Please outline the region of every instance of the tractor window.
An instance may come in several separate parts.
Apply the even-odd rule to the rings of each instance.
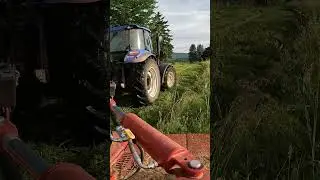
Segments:
[[[121,31],[111,32],[110,37],[110,52],[115,52],[124,51],[128,50],[130,46],[129,45],[129,30],[123,30],[125,31]]]
[[[132,50],[145,49],[144,38],[143,34],[143,30],[141,29],[131,29],[130,32],[130,49]]]
[[[146,48],[148,50],[151,52],[153,51],[152,48],[152,43],[151,39],[150,34],[148,31],[144,31],[144,36]]]

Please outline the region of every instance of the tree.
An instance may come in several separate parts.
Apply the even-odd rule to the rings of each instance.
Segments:
[[[212,50],[210,46],[206,48],[205,49],[202,54],[201,58],[204,60],[208,58],[210,58],[210,57],[212,54]]]
[[[196,49],[197,55],[197,60],[201,60],[202,58],[201,57],[204,51],[204,48],[202,44],[199,44]]]
[[[161,60],[164,60],[171,56],[173,52],[172,37],[171,33],[169,28],[168,21],[166,21],[163,15],[159,12],[157,12],[153,17],[150,24],[150,30],[152,31],[153,37],[153,45],[154,49],[157,45],[156,44],[156,36],[162,36],[163,39],[160,45],[161,50],[160,57]]]
[[[195,44],[192,44],[189,49],[189,61],[192,62],[196,61],[197,59],[197,50]]]
[[[151,20],[156,8],[156,0],[133,0],[135,1],[129,0],[111,0],[110,3],[110,24],[113,25],[135,24],[138,24],[142,26],[147,26],[150,24]]]

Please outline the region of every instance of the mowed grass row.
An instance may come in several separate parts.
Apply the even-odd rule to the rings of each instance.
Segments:
[[[176,87],[169,91],[162,92],[160,97],[154,105],[140,108],[123,108],[127,112],[134,112],[157,129],[164,133],[185,133],[189,132],[194,133],[209,133],[210,126],[210,118],[209,113],[210,108],[209,104],[210,90],[210,80],[209,61],[205,62],[191,64],[189,63],[175,63],[174,65],[177,71],[178,83]],[[30,142],[28,143],[32,149],[47,161],[53,164],[59,162],[68,162],[78,164],[98,179],[107,179],[107,161],[109,161],[108,150],[106,144],[102,144],[91,147],[70,147],[63,144],[63,143],[59,146],[44,144],[37,144]]]

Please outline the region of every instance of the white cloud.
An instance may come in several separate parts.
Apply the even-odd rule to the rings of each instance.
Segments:
[[[159,10],[165,17],[168,21],[169,27],[173,36],[174,52],[188,52],[189,48],[191,44],[202,44],[205,46],[209,46],[210,38],[210,0],[158,0],[158,4]]]

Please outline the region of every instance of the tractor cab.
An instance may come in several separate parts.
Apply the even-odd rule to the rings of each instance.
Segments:
[[[128,52],[138,50],[145,50],[151,52],[153,51],[152,47],[151,32],[149,29],[136,25],[127,25],[123,26],[118,26],[111,28],[110,41],[110,51],[111,53],[118,52]]]
[[[143,62],[147,56],[154,56],[155,59],[154,51],[152,46],[151,31],[147,28],[137,25],[125,25],[121,26],[116,26],[111,28],[110,33],[110,53],[112,62],[135,63]]]

